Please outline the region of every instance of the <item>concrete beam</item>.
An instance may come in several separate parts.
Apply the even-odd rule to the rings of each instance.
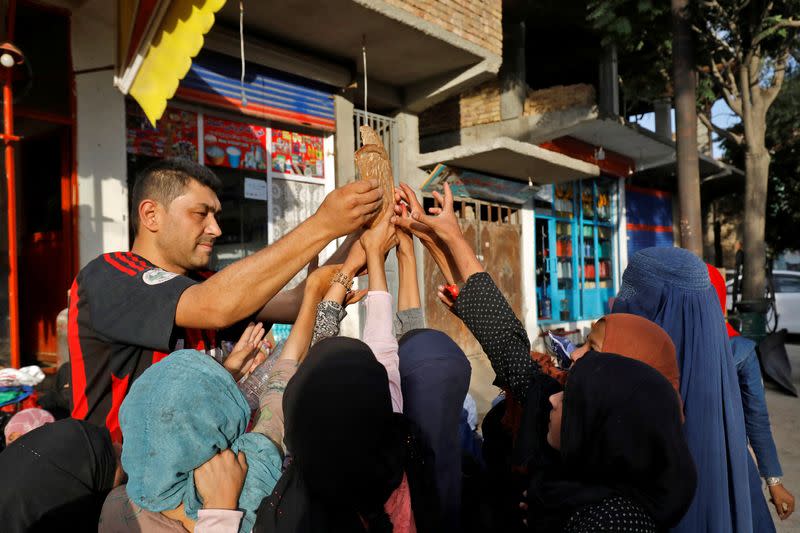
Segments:
[[[464,128],[458,131],[444,133],[425,137],[420,142],[421,151],[425,153],[465,144],[469,144],[491,140],[500,137],[506,137],[517,140],[536,144],[565,135],[578,124],[598,118],[598,110],[596,106],[570,108],[565,110],[521,117],[514,119]]]
[[[395,118],[395,130],[398,140],[396,159],[397,176],[395,178],[395,183],[404,182],[415,188],[419,188],[427,178],[427,173],[421,170],[417,164],[419,157],[419,118],[415,115],[400,112]]]
[[[465,145],[421,155],[418,160],[418,165],[422,168],[431,167],[440,163],[526,182],[530,179],[539,184],[567,182],[582,178],[598,176],[600,173],[599,166],[542,148],[534,144],[522,142],[508,138],[498,138],[487,142]]]
[[[287,48],[259,38],[245,34],[245,57],[249,61],[278,70],[337,87],[346,87],[354,80],[354,73],[352,69],[343,65],[321,59],[315,56]],[[235,57],[240,57],[240,45],[238,32],[216,24],[211,32],[205,37],[204,47],[216,52]]]
[[[352,102],[343,96],[334,94],[334,109],[336,125],[335,138],[335,176],[337,188],[353,180],[355,176],[355,170],[354,153],[355,149],[354,106]]]
[[[414,113],[418,113],[431,106],[443,101],[449,97],[462,92],[484,81],[495,77],[499,70],[502,59],[498,56],[493,56],[464,71],[460,69],[428,80],[405,87],[405,110]]]
[[[664,138],[671,140],[673,139],[672,135],[673,133],[671,111],[671,101],[667,99],[654,102],[655,128],[656,134]]]
[[[500,82],[501,86],[500,103],[501,118],[504,120],[522,117],[528,87],[526,77],[525,31],[525,21],[511,21],[507,23],[504,19],[503,30],[503,37],[504,59],[500,71]]]
[[[602,58],[599,68],[599,87],[598,104],[602,113],[608,115],[619,116],[619,86],[618,63],[616,46],[612,45],[604,48]]]

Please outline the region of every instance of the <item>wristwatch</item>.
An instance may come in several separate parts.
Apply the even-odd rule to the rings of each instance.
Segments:
[[[337,271],[332,278],[330,284],[338,283],[343,285],[348,293],[351,292],[353,284],[353,279],[346,274],[341,271]]]
[[[782,481],[780,477],[766,477],[765,479],[767,486],[774,486],[779,485],[783,482]]]

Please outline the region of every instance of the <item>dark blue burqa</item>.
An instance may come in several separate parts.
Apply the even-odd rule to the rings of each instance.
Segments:
[[[407,333],[399,340],[399,366],[403,394],[404,414],[416,423],[435,455],[436,480],[446,531],[460,531],[459,518],[461,501],[462,459],[459,441],[459,425],[462,408],[469,386],[471,367],[464,353],[453,340],[441,331],[429,329],[417,329]]]
[[[655,322],[670,335],[675,346],[681,375],[680,392],[683,400],[685,417],[684,432],[697,469],[698,482],[694,500],[682,521],[673,531],[690,533],[705,532],[737,532],[748,533],[752,531],[751,506],[748,477],[748,454],[741,397],[735,368],[717,295],[710,282],[706,265],[692,253],[680,248],[647,248],[636,253],[631,259],[623,275],[623,282],[612,311],[636,314]]]

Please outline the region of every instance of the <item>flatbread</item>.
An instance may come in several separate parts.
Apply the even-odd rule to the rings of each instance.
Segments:
[[[394,180],[389,157],[379,135],[370,126],[361,126],[359,130],[363,146],[355,152],[355,163],[359,171],[360,179],[377,179],[383,192],[383,206],[368,225],[373,228],[393,205],[394,191]]]

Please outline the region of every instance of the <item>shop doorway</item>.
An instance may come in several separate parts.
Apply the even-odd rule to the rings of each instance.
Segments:
[[[56,325],[57,314],[67,306],[67,293],[74,274],[73,218],[70,127],[25,120],[26,129],[34,128],[40,130],[31,135],[24,135],[18,146],[17,157],[17,171],[19,218],[18,226],[21,342],[23,363],[58,364]]]
[[[19,325],[19,364],[24,365],[36,364],[47,366],[58,364],[56,323],[59,312],[67,307],[67,292],[77,271],[76,215],[77,209],[77,180],[74,170],[74,76],[71,59],[69,11],[28,1],[20,0],[9,13],[8,25],[14,42],[24,54],[25,62],[14,72],[13,95],[14,134],[20,137],[14,145],[14,185],[16,192],[14,232],[17,250],[18,310],[15,317]],[[0,311],[11,317],[11,307]],[[5,222],[8,206],[4,205],[3,217]]]

